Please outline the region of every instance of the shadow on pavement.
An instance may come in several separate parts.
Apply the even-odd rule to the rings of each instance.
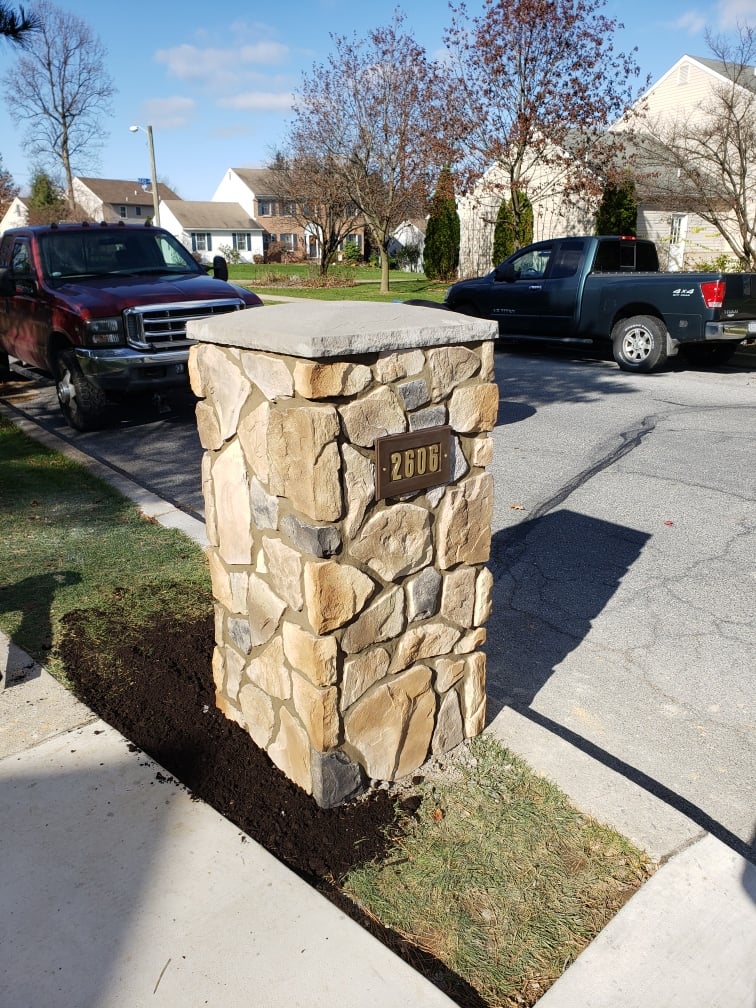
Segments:
[[[639,555],[650,536],[645,533],[568,510],[557,510],[494,534],[489,565],[495,580],[493,608],[497,616],[495,633],[489,633],[489,708],[491,718],[505,705],[528,706],[553,673],[553,669],[584,640],[596,618],[617,590],[619,583]]]
[[[566,510],[555,510],[494,534],[489,565],[494,576],[493,609],[486,646],[488,675],[487,687],[489,724],[507,706],[676,809],[746,859],[755,861],[755,849],[701,808],[646,773],[574,731],[532,708],[533,701],[559,664],[586,639],[594,621],[609,602],[650,538],[647,533]]]

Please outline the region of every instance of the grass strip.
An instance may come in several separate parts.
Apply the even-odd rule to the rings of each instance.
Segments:
[[[424,779],[420,810],[386,862],[364,865],[344,881],[344,890],[366,913],[403,935],[407,941],[440,960],[470,984],[490,1006],[533,1005],[648,877],[651,869],[648,857],[617,833],[577,811],[558,788],[535,773],[491,736],[483,735],[457,750],[444,764],[443,773]]]
[[[122,627],[143,625],[151,612],[175,613],[177,617],[207,611],[212,601],[209,573],[203,550],[179,532],[162,527],[84,467],[29,438],[0,415],[0,626],[20,647],[61,678],[56,652],[62,618],[73,610],[98,609],[107,612],[111,623],[115,612]]]

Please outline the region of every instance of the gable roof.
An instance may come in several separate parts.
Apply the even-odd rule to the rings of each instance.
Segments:
[[[728,64],[716,59],[694,56],[684,54],[656,81],[646,90],[645,95],[649,95],[676,73],[687,63],[695,64],[709,75],[718,77],[721,83],[733,82],[756,94],[756,67]]]
[[[240,231],[263,230],[261,226],[255,219],[250,217],[238,203],[207,201],[186,201],[178,199],[169,199],[160,201],[173,215],[182,227],[195,230],[212,231]]]
[[[275,197],[278,195],[272,173],[267,169],[232,168],[230,170],[234,172],[245,185],[257,196],[266,196]]]
[[[125,204],[151,206],[153,202],[151,190],[145,190],[136,180],[99,179],[77,176],[76,179],[105,204]],[[178,195],[167,186],[158,182],[158,194],[160,199],[166,199],[179,200]]]
[[[727,80],[736,83],[756,94],[756,67],[727,64],[719,60],[701,57],[688,57]]]

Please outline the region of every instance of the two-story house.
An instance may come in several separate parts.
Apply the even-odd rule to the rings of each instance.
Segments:
[[[654,158],[656,141],[669,133],[671,125],[680,124],[688,137],[704,124],[712,109],[718,104],[717,95],[723,88],[740,93],[745,103],[756,102],[756,68],[735,68],[715,59],[686,55],[681,57],[645,94],[636,109],[642,115],[638,123],[625,120],[612,127],[617,130],[632,128],[634,132],[628,162],[635,174],[638,205],[638,236],[654,240],[659,248],[662,267],[674,270],[693,268],[696,264],[723,255],[733,258],[733,251],[717,228],[701,215],[700,197],[697,205],[695,193],[686,192],[684,180],[677,185],[673,176],[680,177],[666,157]],[[756,178],[751,178],[747,185],[756,194]],[[752,207],[751,216],[756,218],[756,204]],[[740,165],[732,164],[733,169],[739,173]],[[726,216],[724,199],[721,212]]]
[[[263,255],[276,242],[286,248],[293,258],[307,258],[312,255],[309,241],[306,237],[304,229],[291,214],[291,206],[277,194],[272,174],[266,169],[229,168],[212,198],[213,202],[236,202],[254,219],[259,222],[262,229]]]
[[[154,217],[153,193],[150,185],[131,180],[101,179],[76,176],[73,180],[73,191],[76,204],[89,219],[96,221],[116,222],[120,219],[130,223],[143,222]],[[179,199],[176,193],[163,183],[158,183],[158,200],[175,200]]]
[[[267,169],[228,168],[213,197],[213,201],[237,201],[251,217],[258,221],[263,230],[263,248],[266,256],[272,245],[277,244],[287,251],[291,259],[306,259],[317,260],[320,256],[320,243],[314,229],[302,224],[295,215],[295,209],[290,200],[283,198],[277,190],[274,174]],[[364,249],[364,228],[358,227],[346,240],[357,246],[361,254]]]
[[[73,180],[73,190],[76,203],[73,215],[74,219],[114,222],[121,220],[131,223],[146,222],[154,217],[153,193],[150,187],[134,180],[101,179],[75,176]],[[29,217],[28,198],[16,197],[0,222],[0,233],[10,228],[27,224]],[[177,195],[166,185],[158,183],[158,194],[160,199],[178,199]]]

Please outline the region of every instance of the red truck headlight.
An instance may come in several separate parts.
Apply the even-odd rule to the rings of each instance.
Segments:
[[[122,345],[124,341],[120,318],[92,319],[86,323],[86,342],[88,346],[101,347]]]

